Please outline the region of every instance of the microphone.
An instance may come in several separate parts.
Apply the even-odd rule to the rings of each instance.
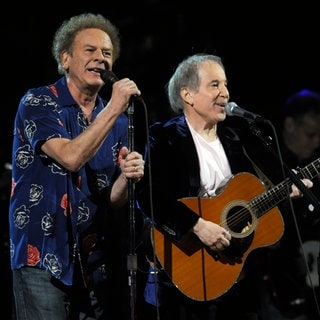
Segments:
[[[101,79],[105,82],[106,85],[112,86],[114,82],[118,81],[119,80],[118,78],[112,71],[108,70],[103,70],[105,71],[101,71],[100,74]],[[141,96],[136,95],[132,95],[131,97],[131,101],[133,99],[138,101],[143,102],[143,100]]]
[[[228,116],[237,116],[245,119],[250,122],[266,122],[266,120],[262,117],[259,115],[241,108],[234,102],[230,102],[226,105],[225,110]]]
[[[105,70],[100,72],[101,79],[105,82],[105,84],[112,86],[114,82],[118,81],[119,80],[118,78],[112,71],[108,70]]]

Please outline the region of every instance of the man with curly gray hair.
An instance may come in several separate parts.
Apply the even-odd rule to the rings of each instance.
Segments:
[[[119,30],[107,19],[100,14],[84,13],[63,22],[54,35],[52,51],[58,67],[58,73],[63,76],[54,83],[29,89],[20,100],[14,123],[14,131],[12,157],[12,188],[9,211],[11,263],[16,316],[17,320],[36,319],[80,319],[81,314],[87,319],[106,319],[100,297],[93,286],[95,279],[105,279],[107,267],[102,253],[109,242],[105,239],[105,227],[110,215],[125,207],[128,200],[128,180],[137,182],[144,176],[144,161],[141,154],[133,150],[129,150],[127,133],[128,119],[126,113],[131,97],[142,94],[135,83],[127,77],[113,82],[109,102],[98,94],[106,81],[102,74],[111,69],[120,52]],[[94,311],[89,296],[98,300]],[[100,314],[94,314],[99,308]]]

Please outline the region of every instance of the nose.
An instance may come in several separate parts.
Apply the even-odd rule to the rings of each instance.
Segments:
[[[95,54],[94,56],[95,60],[97,60],[103,62],[107,59],[106,58],[105,55],[104,55],[102,50],[95,50]]]
[[[225,98],[228,99],[229,99],[229,92],[226,86],[223,86],[220,90],[220,96]]]

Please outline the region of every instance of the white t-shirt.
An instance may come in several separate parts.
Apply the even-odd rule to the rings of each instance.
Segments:
[[[219,138],[212,142],[208,142],[204,139],[188,124],[192,134],[198,154],[200,165],[201,191],[198,196],[207,197],[213,196],[219,193],[219,190],[224,187],[232,175],[229,163],[222,145]]]

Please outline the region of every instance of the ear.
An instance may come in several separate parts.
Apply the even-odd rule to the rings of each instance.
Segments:
[[[193,106],[193,96],[189,89],[185,87],[183,87],[182,89],[181,87],[180,93],[181,97],[185,103],[191,106]]]
[[[67,71],[69,67],[68,64],[69,54],[65,51],[63,51],[60,56],[61,64],[64,69],[65,70]]]

